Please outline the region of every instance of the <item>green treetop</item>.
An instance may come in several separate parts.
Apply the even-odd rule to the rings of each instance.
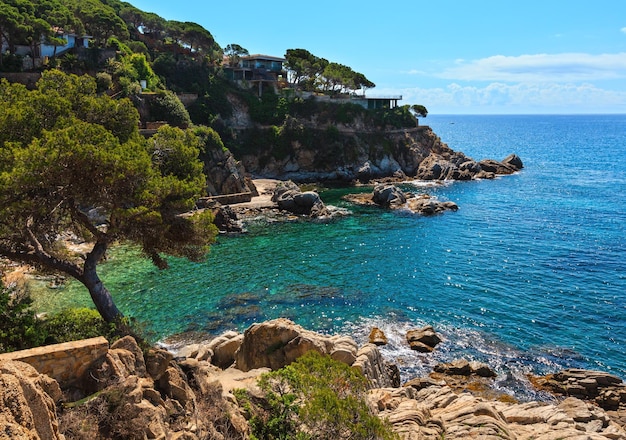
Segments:
[[[95,95],[95,79],[50,71],[45,73],[36,90],[28,92],[23,86],[0,82],[0,99],[5,103],[0,110],[0,256],[70,275],[86,286],[98,311],[108,323],[122,316],[97,273],[97,266],[113,243],[123,241],[137,244],[161,269],[167,265],[161,254],[202,259],[217,233],[210,212],[189,214],[206,183],[199,160],[199,139],[189,131],[165,127],[149,140],[142,139],[137,130],[138,115],[127,100],[114,101],[107,97]],[[82,256],[73,253],[63,237],[73,236],[91,243],[91,250]],[[103,112],[88,112],[95,107]]]

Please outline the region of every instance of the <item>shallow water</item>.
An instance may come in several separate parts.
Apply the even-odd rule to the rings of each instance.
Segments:
[[[203,264],[171,259],[171,269],[159,272],[130,248],[117,249],[102,267],[103,277],[121,310],[144,324],[157,340],[181,332],[218,333],[231,328],[242,330],[253,322],[284,316],[314,331],[351,334],[360,342],[365,341],[372,326],[382,327],[393,342],[383,350],[400,364],[404,378],[427,371],[434,363],[464,357],[487,362],[498,370],[502,388],[535,395],[524,386],[524,372],[548,373],[566,367],[600,368],[626,379],[626,207],[626,115],[567,116],[429,116],[424,120],[449,146],[476,159],[489,158],[502,159],[513,151],[523,159],[525,167],[521,173],[487,181],[457,182],[440,186],[404,185],[403,190],[428,193],[457,203],[461,209],[432,218],[353,206],[339,199],[347,190],[329,189],[320,193],[327,204],[348,207],[354,214],[327,224],[302,222],[249,225],[249,235],[220,238]],[[407,329],[431,323],[446,339],[432,355],[421,355],[406,349],[403,338]],[[89,297],[76,282],[43,295],[38,306],[47,310],[77,303],[89,305]]]

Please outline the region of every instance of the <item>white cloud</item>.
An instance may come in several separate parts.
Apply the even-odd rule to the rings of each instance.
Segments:
[[[509,84],[494,82],[484,87],[472,86],[464,86],[454,83],[450,84],[444,88],[413,88],[376,90],[382,94],[403,95],[402,104],[422,104],[432,113],[598,113],[626,113],[626,92],[603,89],[590,84],[529,83]]]
[[[461,81],[489,81],[522,82],[571,81],[584,81],[614,79],[626,77],[626,53],[592,55],[583,53],[564,53],[560,54],[541,54],[514,56],[506,56],[498,55],[472,61],[462,60],[457,60],[454,66],[445,69],[435,76],[446,79]]]
[[[621,32],[626,34],[626,27],[622,27],[624,28],[621,28]]]

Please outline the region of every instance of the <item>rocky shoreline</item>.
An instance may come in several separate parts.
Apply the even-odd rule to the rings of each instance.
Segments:
[[[533,379],[534,384],[554,396],[548,401],[520,402],[490,386],[496,373],[486,365],[460,360],[436,366],[429,376],[414,378],[401,385],[397,367],[384,359],[378,347],[386,342],[379,329],[372,329],[369,342],[360,346],[349,336],[320,334],[309,331],[284,318],[251,325],[244,333],[229,332],[206,342],[176,347],[141,349],[132,337],[122,338],[111,345],[106,355],[91,365],[77,386],[62,390],[58,383],[23,362],[0,361],[0,425],[4,427],[0,438],[25,439],[89,438],[84,435],[98,434],[98,426],[115,426],[122,438],[168,438],[177,439],[250,438],[250,427],[244,408],[239,406],[234,390],[244,389],[256,398],[263,399],[256,382],[262,373],[281,368],[313,350],[356,368],[366,376],[368,383],[367,401],[373,413],[386,420],[401,439],[460,439],[464,438],[533,439],[626,439],[626,386],[621,379],[603,372],[572,369]],[[407,343],[426,352],[436,349],[439,338],[432,326],[407,332]],[[77,427],[86,430],[81,437]]]

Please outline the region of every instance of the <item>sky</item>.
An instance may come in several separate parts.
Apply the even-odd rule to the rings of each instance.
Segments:
[[[318,0],[311,1],[187,0],[181,3],[170,0],[129,0],[134,6],[147,12],[153,12],[168,20],[197,22],[210,32],[221,47],[236,42],[251,53],[283,57],[287,49],[303,48],[319,57],[348,66],[365,76],[377,86],[366,91],[368,96],[402,96],[401,104],[419,104],[425,106],[430,114],[559,114],[626,113],[626,0],[527,0],[523,1],[501,0],[390,0],[384,1]]]

